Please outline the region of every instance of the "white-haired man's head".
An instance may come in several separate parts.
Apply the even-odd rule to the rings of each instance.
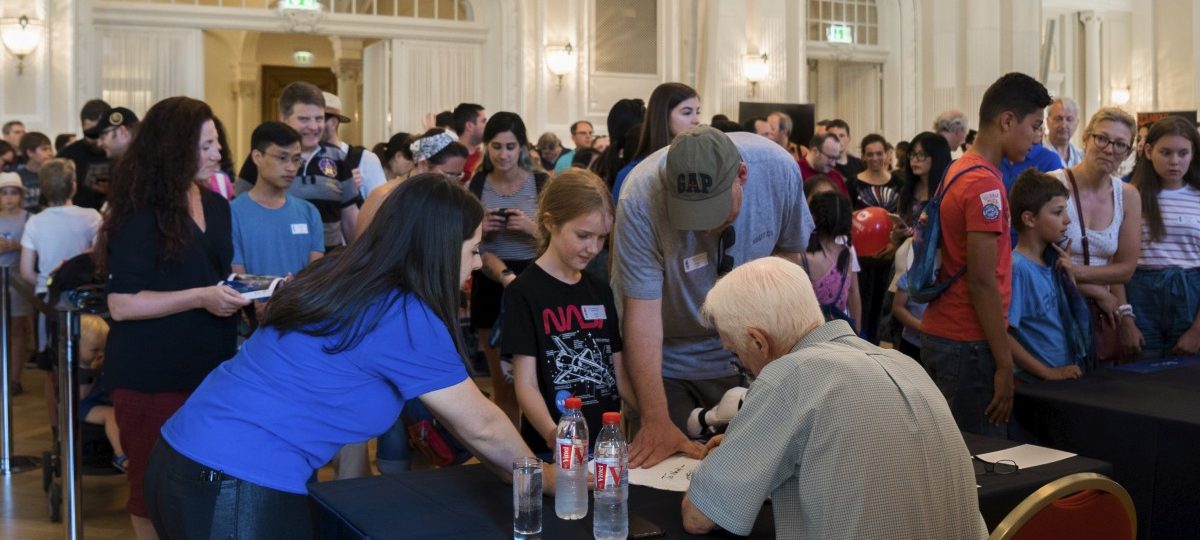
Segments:
[[[805,336],[823,323],[824,318],[811,284],[810,278],[800,266],[779,257],[765,257],[739,266],[718,281],[709,292],[700,313],[718,332],[725,346],[734,352],[752,373],[758,374],[766,364],[786,354]]]

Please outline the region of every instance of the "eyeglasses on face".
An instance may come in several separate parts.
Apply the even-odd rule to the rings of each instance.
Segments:
[[[923,152],[918,151],[908,154],[909,161],[923,161],[932,157],[928,154]]]
[[[1102,150],[1111,147],[1114,152],[1119,154],[1123,154],[1129,151],[1132,147],[1130,143],[1117,139],[1111,139],[1105,135],[1097,133],[1091,134],[1091,138],[1098,148]]]

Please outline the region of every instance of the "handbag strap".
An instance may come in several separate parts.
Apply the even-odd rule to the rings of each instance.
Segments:
[[[1085,266],[1090,266],[1089,244],[1083,214],[1079,191],[1076,180],[1073,173],[1070,169],[1064,169],[1072,188],[1072,193],[1076,208],[1081,237],[1081,244]]]

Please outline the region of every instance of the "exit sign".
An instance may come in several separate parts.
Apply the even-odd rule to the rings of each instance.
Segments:
[[[304,10],[315,11],[321,11],[321,5],[319,0],[279,0],[278,5],[280,9]]]
[[[832,24],[827,27],[826,32],[826,38],[828,42],[837,43],[844,43],[848,44],[853,43],[853,36],[852,29],[849,25]]]

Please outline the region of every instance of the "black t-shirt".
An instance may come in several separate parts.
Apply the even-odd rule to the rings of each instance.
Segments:
[[[70,159],[75,163],[77,178],[77,190],[72,202],[78,206],[100,210],[107,197],[94,189],[97,183],[108,184],[110,163],[103,150],[85,139],[80,139],[63,148],[56,157]]]
[[[862,160],[852,155],[847,155],[847,164],[835,164],[835,168],[842,174],[846,181],[849,189],[851,183],[857,182],[857,178],[858,174],[865,170],[865,165]]]
[[[859,209],[874,206],[885,208],[889,213],[898,213],[898,200],[899,194],[904,184],[901,174],[893,173],[887,182],[882,185],[874,185],[857,179],[854,184],[853,205],[855,209]]]
[[[236,354],[237,317],[216,317],[204,309],[194,309],[163,317],[143,320],[113,321],[106,345],[106,382],[109,388],[121,388],[144,392],[192,391],[217,365]],[[180,256],[164,263],[158,261],[155,216],[152,208],[144,208],[135,213],[113,236],[108,247],[108,274],[107,288],[109,293],[134,294],[143,291],[177,291],[215,285],[229,275],[233,251],[230,206],[223,197],[206,189],[200,189],[206,226],[204,233],[193,225],[194,237]]]
[[[322,145],[310,157],[289,188],[288,195],[303,199],[313,204],[317,209],[324,225],[325,242],[326,248],[345,244],[340,227],[342,209],[356,204],[361,205],[363,201],[354,181],[352,171],[344,161],[344,156],[338,147]],[[247,156],[238,175],[235,192],[239,194],[246,192],[257,182],[258,170],[251,157]]]
[[[532,264],[505,289],[502,341],[503,354],[532,356],[536,361],[538,381],[542,396],[555,423],[562,416],[565,398],[572,396],[581,398],[592,446],[602,426],[602,413],[621,410],[612,355],[622,351],[619,320],[610,286],[585,272],[577,284],[567,284],[551,276],[536,264]],[[522,422],[522,435],[535,452],[547,451],[544,440],[527,420]]]

